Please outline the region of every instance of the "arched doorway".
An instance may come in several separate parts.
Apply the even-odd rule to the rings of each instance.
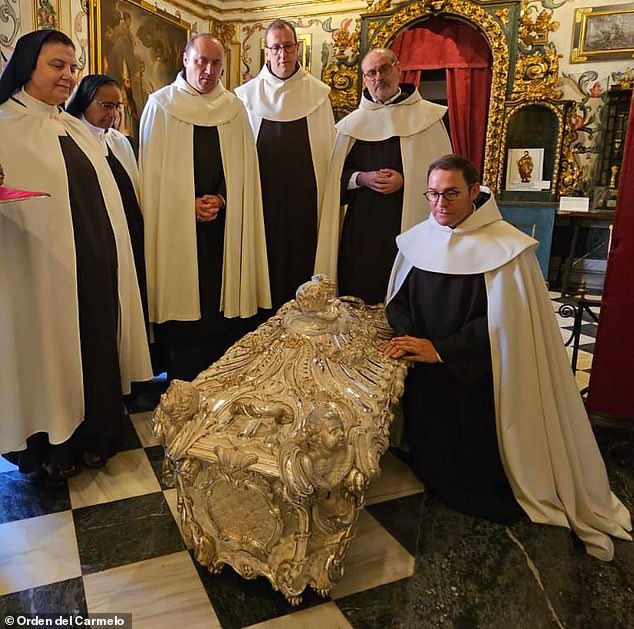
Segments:
[[[487,126],[492,77],[493,57],[488,42],[480,30],[470,23],[450,15],[433,16],[417,23],[400,34],[390,47],[399,59],[402,69],[401,81],[415,84],[425,98],[438,102],[445,100],[449,110],[449,129],[454,151],[470,158],[482,173],[484,162]],[[431,87],[440,88],[431,93]]]

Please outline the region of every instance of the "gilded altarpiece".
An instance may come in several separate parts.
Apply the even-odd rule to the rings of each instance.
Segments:
[[[331,97],[337,117],[341,117],[357,107],[361,89],[360,61],[366,52],[374,48],[389,47],[405,30],[424,23],[426,19],[437,16],[460,20],[473,26],[483,34],[492,52],[492,78],[486,138],[483,182],[498,194],[502,189],[507,149],[504,119],[511,105],[516,108],[525,103],[560,101],[558,54],[548,35],[560,26],[552,20],[552,10],[539,10],[524,0],[514,0],[510,2],[450,0],[415,0],[397,4],[387,0],[368,2],[368,11],[361,15],[355,27],[333,34],[335,60],[322,69],[322,79],[332,87]],[[553,172],[549,174],[552,184],[549,194],[554,200],[561,194],[570,194],[578,184],[579,169],[569,148],[571,119],[570,108],[563,104],[555,107],[561,125],[557,135],[558,152]],[[547,110],[552,111],[554,106],[546,104]]]

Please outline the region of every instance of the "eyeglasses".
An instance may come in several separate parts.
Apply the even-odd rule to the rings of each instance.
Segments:
[[[424,195],[430,203],[437,203],[442,195],[446,201],[453,201],[457,199],[461,194],[463,190],[457,189],[449,189],[443,192],[439,192],[434,190],[429,190],[424,193]]]
[[[370,79],[375,79],[377,76],[386,74],[396,65],[397,61],[392,61],[391,63],[387,63],[381,66],[377,69],[373,69],[366,71],[368,72],[363,72],[363,76]]]
[[[96,103],[100,105],[101,108],[105,111],[111,112],[115,111],[119,111],[123,108],[123,103],[117,103],[99,100],[95,100]]]
[[[279,54],[283,51],[290,53],[297,45],[297,43],[286,43],[281,45],[275,44],[271,46],[264,46],[275,54]]]

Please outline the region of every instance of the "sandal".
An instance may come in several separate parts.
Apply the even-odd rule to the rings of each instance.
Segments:
[[[46,463],[41,465],[51,479],[58,481],[65,480],[79,474],[81,470],[78,466],[74,465],[64,469],[60,469],[59,467],[50,463]]]
[[[82,456],[83,462],[86,467],[95,468],[100,468],[106,465],[108,459],[100,455],[86,452],[84,452]]]

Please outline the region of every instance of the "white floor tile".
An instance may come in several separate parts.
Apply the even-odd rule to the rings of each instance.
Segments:
[[[152,422],[151,424],[152,411],[147,411],[145,412],[132,414],[130,417],[143,447],[149,447],[162,444],[152,435]]]
[[[336,600],[357,592],[362,591],[411,576],[415,567],[415,558],[402,547],[365,509],[360,515],[357,534],[351,545],[344,564],[345,573],[342,579],[332,590],[331,597]]]
[[[160,486],[143,448],[121,452],[108,461],[105,467],[98,469],[86,469],[79,475],[69,479],[68,484],[72,507],[76,508],[99,504],[160,491]]]
[[[405,463],[388,451],[381,459],[381,475],[374,480],[368,489],[366,496],[366,504],[369,505],[387,501],[422,492],[424,488],[420,481]]]
[[[251,625],[244,629],[352,629],[352,625],[347,620],[335,603],[330,602],[303,610],[267,621]]]
[[[88,613],[132,613],[134,629],[156,629],[160,627],[170,628],[207,629],[222,628],[193,564],[188,551],[180,552],[114,568],[83,577]]]
[[[57,513],[0,524],[0,595],[40,586],[80,576],[81,571],[73,520],[71,510]]]

